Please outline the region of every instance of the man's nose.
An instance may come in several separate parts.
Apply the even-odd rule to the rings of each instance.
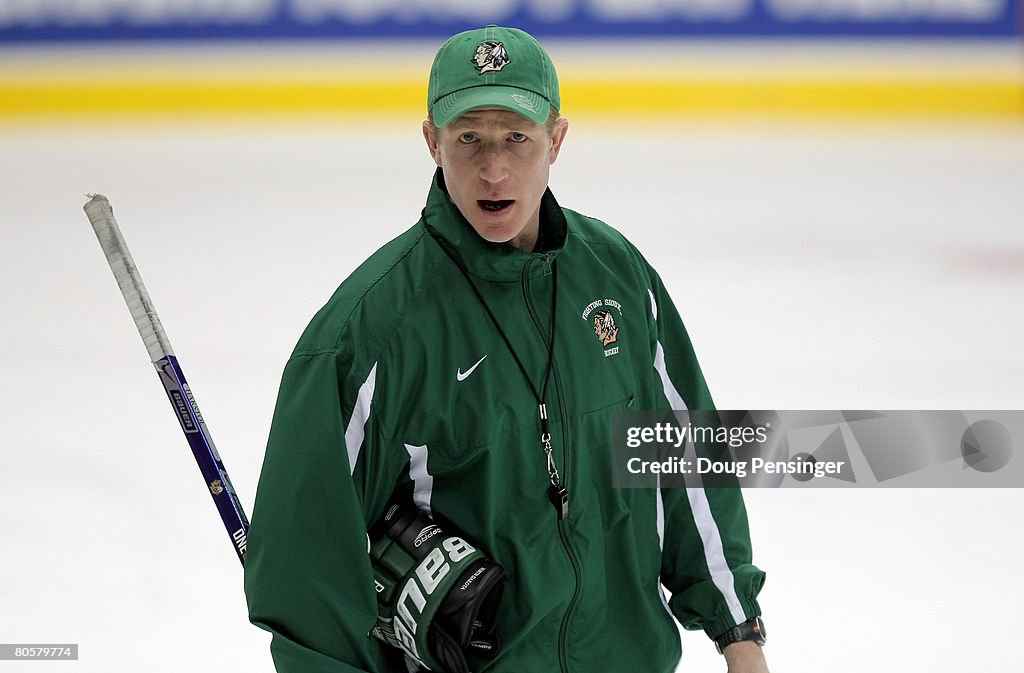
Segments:
[[[495,146],[490,146],[485,148],[482,162],[480,170],[480,177],[485,183],[497,185],[505,180],[509,177],[509,167],[507,162],[507,158],[500,148]]]

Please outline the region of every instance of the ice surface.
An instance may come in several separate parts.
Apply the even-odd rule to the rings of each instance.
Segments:
[[[80,662],[33,664],[33,670],[92,671],[272,670],[266,635],[247,623],[239,568],[81,207],[87,191],[107,194],[246,509],[251,509],[281,368],[305,323],[356,263],[417,220],[432,168],[414,118],[403,125],[340,120],[276,125],[186,123],[126,127],[0,128],[0,169],[5,212],[0,230],[3,329],[0,334],[0,402],[6,429],[0,463],[0,642],[80,642]],[[720,408],[1023,408],[1022,299],[1024,295],[1024,127],[648,124],[578,120],[553,171],[552,186],[563,205],[603,219],[625,232],[660,270],[685,320]],[[989,631],[1016,619],[1024,587],[1007,565],[1020,556],[1021,491],[800,491],[747,492],[757,563],[769,572],[762,600],[771,640],[767,652],[773,670],[855,672],[875,670],[1016,671],[1009,649]],[[682,670],[725,670],[703,634],[686,634]],[[0,661],[2,671],[26,666]]]

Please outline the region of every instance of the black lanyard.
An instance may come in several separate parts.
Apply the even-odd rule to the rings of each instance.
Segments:
[[[560,520],[568,517],[568,490],[562,485],[554,457],[549,429],[546,402],[546,395],[553,368],[553,357],[556,331],[557,281],[557,257],[552,263],[552,287],[550,336],[548,340],[548,353],[546,369],[540,390],[535,385],[508,337],[471,277],[463,262],[445,240],[430,226],[426,225],[427,230],[438,243],[460,271],[498,332],[521,372],[537,402],[541,430],[540,441],[546,457],[550,483],[548,495]]]

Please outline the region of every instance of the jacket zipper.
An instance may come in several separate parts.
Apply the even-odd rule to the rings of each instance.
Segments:
[[[578,560],[570,544],[564,520],[558,519],[557,523],[560,540],[573,568],[575,585],[573,594],[560,625],[558,643],[559,664],[562,673],[568,673],[568,667],[566,651],[566,643],[568,623],[573,613],[579,597],[581,580],[581,572]],[[562,428],[562,452],[561,471],[564,480],[562,484],[568,484],[568,434],[563,389],[558,370],[557,363],[553,363],[553,372],[555,388]],[[548,339],[534,307],[529,290],[528,272],[533,260],[524,265],[522,276],[522,292],[531,318],[543,342],[548,345]],[[540,257],[550,270],[550,256],[545,254]],[[570,498],[570,512],[573,505]]]

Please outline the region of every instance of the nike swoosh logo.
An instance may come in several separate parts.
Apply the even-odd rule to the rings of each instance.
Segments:
[[[461,382],[470,376],[473,372],[483,361],[488,355],[485,355],[473,365],[467,370],[468,371],[463,372],[460,367],[457,372],[457,380]]]

